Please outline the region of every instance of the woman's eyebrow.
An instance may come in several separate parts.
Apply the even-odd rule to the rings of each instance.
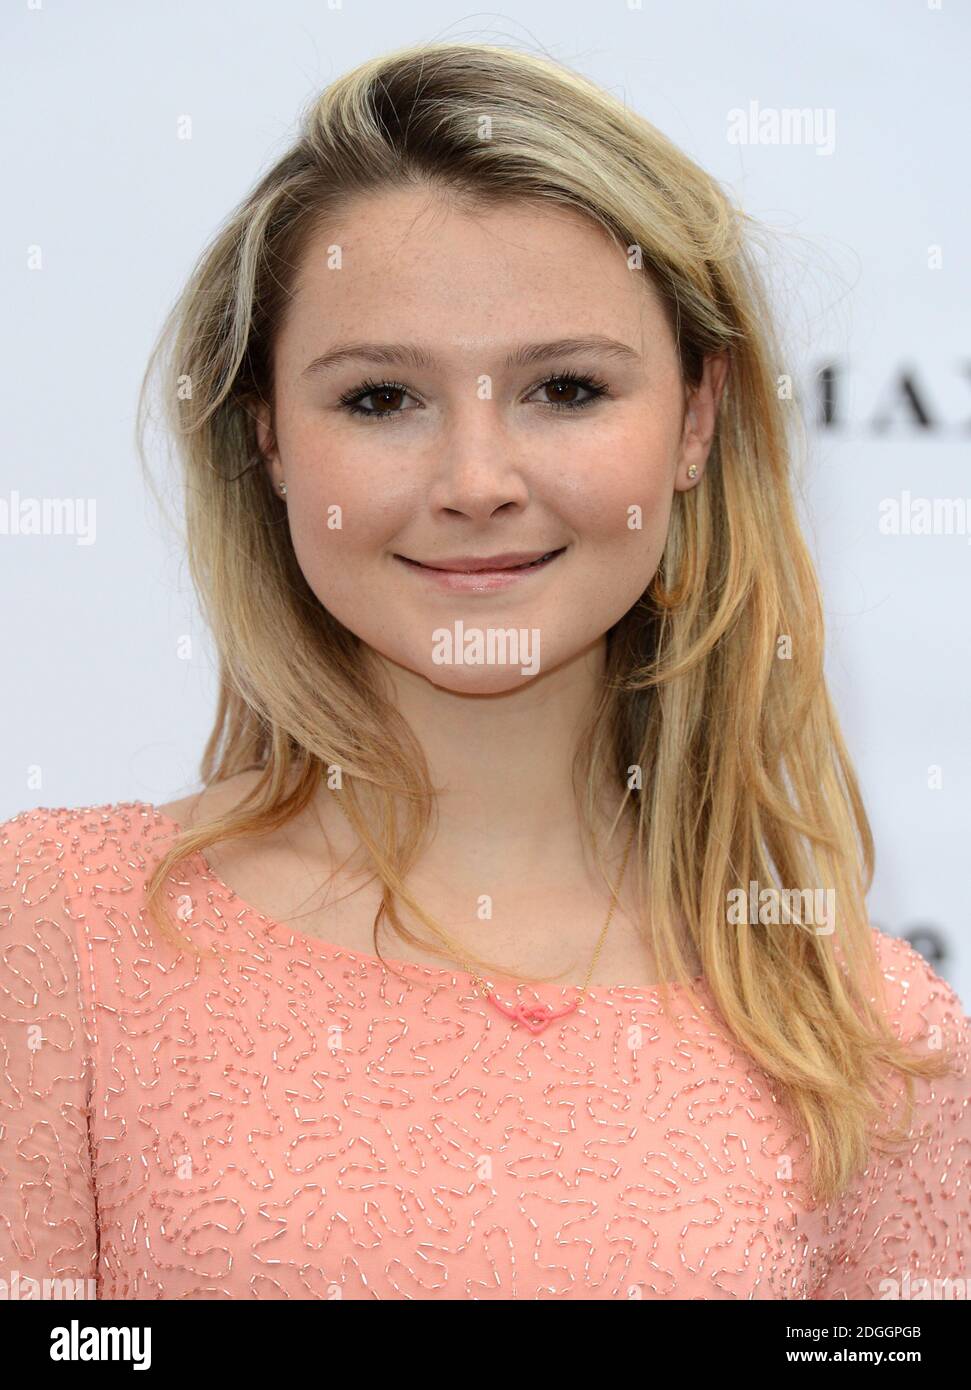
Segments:
[[[417,344],[357,342],[340,345],[314,358],[300,374],[304,377],[321,374],[347,360],[360,359],[391,365],[400,364],[419,369],[434,369],[437,365],[436,359],[428,350]],[[636,350],[617,340],[601,335],[578,337],[522,345],[507,355],[505,362],[507,368],[532,364],[545,359],[581,352],[594,352],[632,363],[641,362],[641,356]]]

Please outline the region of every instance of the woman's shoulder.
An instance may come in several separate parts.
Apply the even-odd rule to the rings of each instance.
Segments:
[[[151,801],[133,800],[74,806],[40,806],[23,810],[0,823],[0,1021],[9,1010],[7,1001],[26,995],[51,999],[60,989],[73,1002],[71,1016],[93,1020],[97,1004],[122,1007],[146,957],[167,945],[148,903],[154,871],[178,837],[179,826],[171,824]],[[201,867],[187,862],[171,873],[162,889],[163,899],[177,897]]]
[[[138,799],[72,806],[40,806],[22,810],[0,822],[0,856],[6,868],[21,862],[79,869],[88,865],[100,846],[114,845],[119,848],[151,846],[170,838],[198,819],[219,815],[235,806],[249,789],[257,773],[244,772],[185,797],[162,804]]]
[[[110,840],[137,840],[151,838],[159,820],[159,808],[144,800],[125,801],[58,807],[43,805],[22,810],[0,822],[0,853],[6,862],[24,860],[38,865],[43,862],[65,866],[83,864],[93,847]]]
[[[141,894],[154,866],[181,832],[192,825],[232,810],[250,788],[256,773],[240,773],[182,799],[158,804],[140,799],[70,806],[37,805],[0,820],[0,910],[8,920],[13,912],[25,919],[38,920],[37,909],[43,907],[47,916],[75,917],[88,909],[96,912],[120,894]]]
[[[937,974],[927,959],[904,938],[891,936],[873,927],[872,936],[880,974],[887,1014],[898,1036],[909,1041],[924,1038],[930,1047],[948,1046],[967,1037],[969,1020],[962,1002],[951,985]]]
[[[66,1030],[86,1027],[99,977],[110,977],[110,965],[100,946],[121,933],[104,929],[118,911],[142,903],[144,881],[154,858],[152,844],[164,829],[150,804],[133,801],[58,807],[44,805],[22,810],[0,822],[0,1020],[58,1017]]]
[[[70,806],[40,806],[24,809],[0,822],[0,911],[10,933],[13,915],[37,923],[75,918],[120,891],[130,891],[139,875],[139,864],[147,871],[173,836],[173,829],[153,804],[141,800]]]
[[[917,1078],[914,1084],[914,1109],[908,1120],[909,1136],[903,1147],[875,1148],[860,1183],[854,1183],[838,1204],[833,1223],[844,1231],[840,1252],[813,1297],[828,1300],[948,1297],[933,1289],[946,1289],[956,1276],[964,1281],[971,1252],[971,1213],[968,1194],[971,1168],[971,1028],[958,994],[908,941],[872,929],[884,1001],[894,1032],[914,1053],[940,1051],[950,1058],[946,1075]],[[903,1121],[905,1112],[895,1113],[892,1122]]]

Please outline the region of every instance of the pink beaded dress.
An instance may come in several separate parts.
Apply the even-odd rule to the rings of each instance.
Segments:
[[[912,1146],[872,1160],[853,1188],[833,1203],[812,1204],[807,1188],[807,1145],[782,1114],[771,1080],[733,1043],[704,984],[699,1008],[674,986],[675,1017],[664,1017],[656,989],[592,988],[578,1010],[536,1033],[488,1005],[464,972],[405,963],[402,981],[371,955],[349,951],[273,922],[242,900],[196,855],[168,885],[174,909],[201,945],[218,945],[221,959],[204,962],[162,939],[143,907],[147,875],[179,828],[151,804],[136,802],[25,811],[0,825],[0,1268],[10,1297],[44,1296],[46,1280],[85,1280],[91,1297],[128,1299],[854,1299],[942,1296],[924,1291],[971,1276],[971,1031],[957,996],[907,943],[875,932],[886,1002],[898,1034],[955,1051],[959,1074],[918,1085]]]

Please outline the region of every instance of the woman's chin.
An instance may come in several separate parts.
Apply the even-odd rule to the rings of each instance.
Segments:
[[[475,666],[426,665],[421,668],[421,673],[435,686],[453,693],[473,695],[486,695],[506,693],[523,687],[540,674],[539,670],[524,669],[518,666]]]

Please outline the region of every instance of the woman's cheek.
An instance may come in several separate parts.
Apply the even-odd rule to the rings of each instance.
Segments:
[[[288,501],[294,547],[301,564],[308,562],[327,566],[331,564],[355,565],[388,546],[410,515],[409,504],[401,495],[405,489],[387,485],[364,460],[358,468],[351,460],[328,455],[313,458],[304,454],[299,465],[288,470]]]
[[[626,453],[611,449],[606,441],[604,447],[572,468],[568,477],[562,477],[557,508],[562,520],[572,527],[578,536],[589,541],[617,541],[628,535],[666,533],[672,499],[673,473],[663,462],[628,447]]]

